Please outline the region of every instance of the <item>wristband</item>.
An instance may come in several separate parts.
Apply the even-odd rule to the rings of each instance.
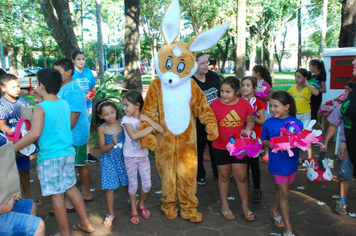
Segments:
[[[341,142],[346,143],[346,141],[344,140],[340,140]]]

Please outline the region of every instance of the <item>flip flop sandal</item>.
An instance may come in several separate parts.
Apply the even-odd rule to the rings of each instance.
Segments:
[[[102,223],[103,225],[107,227],[111,227],[112,225],[112,223],[115,217],[115,215],[111,215],[107,214],[103,222]]]
[[[255,217],[252,211],[248,210],[250,211],[244,212],[246,213],[242,212],[243,216],[244,214],[244,218],[246,221],[250,221],[251,222],[255,220]]]
[[[150,213],[151,212],[147,211],[146,207],[141,208],[140,209],[138,205],[137,208],[137,209],[140,213],[141,211],[141,216],[146,219],[149,219],[150,217]]]
[[[271,215],[273,218],[275,222],[275,225],[280,228],[283,228],[284,226],[284,222],[281,215],[279,214],[276,218],[271,212]]]
[[[136,215],[132,215],[130,218],[130,223],[135,224],[136,225],[140,223],[140,221],[137,214]]]
[[[235,217],[231,210],[227,211],[224,211],[220,210],[221,213],[224,218],[228,220],[235,220]]]
[[[87,233],[91,233],[95,231],[95,229],[93,228],[90,230],[86,229],[81,227],[80,224],[75,224],[77,225],[73,225],[72,228],[73,229],[79,231],[81,231]]]

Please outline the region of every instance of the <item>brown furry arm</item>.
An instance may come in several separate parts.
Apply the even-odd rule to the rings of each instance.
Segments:
[[[158,99],[159,95],[160,83],[159,79],[154,79],[150,85],[145,98],[144,105],[142,109],[141,114],[143,114],[147,116],[154,121],[154,122],[159,123],[159,112]],[[139,138],[139,142],[142,147],[152,150],[152,151],[156,149],[157,143],[157,141],[154,135],[150,134],[140,139]],[[141,122],[140,127],[139,125],[139,130],[142,130],[150,126],[147,122]],[[154,114],[158,114],[158,118],[156,115]]]
[[[192,80],[191,81],[192,87],[191,85],[192,93],[191,106],[194,113],[196,117],[198,117],[201,123],[206,125],[206,131],[208,135],[208,137],[207,135],[208,140],[212,141],[218,138],[219,134],[218,133],[217,119],[211,108],[207,103],[206,97],[204,93],[200,88],[195,82],[196,81]]]

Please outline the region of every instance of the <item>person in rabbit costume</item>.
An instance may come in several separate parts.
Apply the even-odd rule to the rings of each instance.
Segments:
[[[153,59],[159,78],[152,81],[147,93],[142,113],[148,116],[164,128],[164,134],[147,135],[139,141],[142,147],[155,150],[156,164],[162,183],[162,204],[161,208],[166,218],[173,219],[178,216],[178,200],[180,204],[181,217],[192,222],[201,222],[202,214],[197,211],[198,200],[196,196],[197,155],[196,138],[196,116],[200,119],[201,123],[205,124],[209,140],[215,140],[218,136],[217,119],[206,101],[206,96],[191,77],[196,71],[198,66],[195,59],[196,52],[208,49],[216,44],[228,28],[228,24],[222,25],[198,35],[190,44],[176,41],[179,31],[180,13],[178,0],[173,0],[166,12],[162,22],[161,28],[165,43]],[[142,122],[139,128],[141,130],[147,127],[148,123]],[[158,117],[153,116],[158,111]]]

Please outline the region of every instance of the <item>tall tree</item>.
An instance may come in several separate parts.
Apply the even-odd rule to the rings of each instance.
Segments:
[[[246,37],[245,38],[246,32],[246,1],[244,0],[237,0],[238,10],[237,23],[236,21],[237,29],[237,43],[236,48],[235,73],[237,77],[242,79],[245,76],[246,72]]]
[[[339,47],[356,47],[356,0],[343,0],[342,3],[342,12],[341,29],[339,39]]]
[[[98,44],[99,70],[99,75],[101,82],[103,82],[105,81],[104,72],[104,65],[103,46],[102,25],[101,16],[101,0],[96,0],[96,9],[97,27]]]
[[[140,0],[125,0],[125,62],[125,71],[124,78],[123,87],[127,89],[142,90],[141,74],[140,67],[141,66],[140,59],[140,37],[139,33],[140,11]]]
[[[327,12],[328,6],[328,0],[324,0],[323,3],[323,16],[321,29],[322,31],[320,40],[319,53],[319,59],[323,60],[323,52],[325,45],[325,40],[327,29],[327,18],[328,10]]]
[[[78,44],[76,37],[74,33],[73,27],[69,5],[67,0],[40,0],[41,10],[49,27],[49,28],[59,47],[65,57],[71,58],[72,52],[79,49]]]

